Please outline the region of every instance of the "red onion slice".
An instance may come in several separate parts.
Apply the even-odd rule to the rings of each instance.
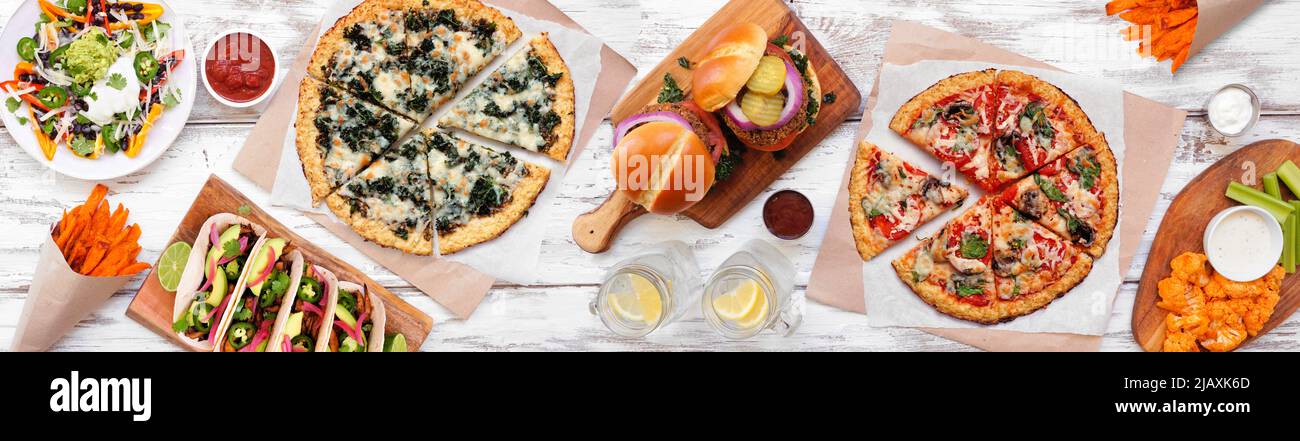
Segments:
[[[684,118],[677,113],[664,111],[665,112],[656,112],[634,115],[621,122],[616,128],[613,143],[614,147],[617,147],[624,137],[633,129],[640,125],[652,122],[669,122],[678,124],[689,130],[693,131],[691,124]]]
[[[751,121],[744,113],[739,103],[739,97],[728,104],[724,109],[724,115],[740,128],[747,131],[771,130],[783,127],[792,121],[804,107],[806,95],[804,82],[796,67],[789,61],[782,58],[787,70],[785,89],[787,95],[786,104],[781,113],[781,117],[775,124],[768,126],[761,126]]]

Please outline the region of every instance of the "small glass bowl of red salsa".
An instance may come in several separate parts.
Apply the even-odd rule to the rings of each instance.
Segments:
[[[204,85],[212,96],[218,101],[230,107],[245,108],[259,104],[272,94],[277,81],[278,64],[278,56],[265,39],[250,31],[244,30],[230,31],[219,37],[208,46],[202,66]]]

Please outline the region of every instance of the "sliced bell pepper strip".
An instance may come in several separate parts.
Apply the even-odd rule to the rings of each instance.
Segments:
[[[152,127],[154,123],[160,116],[166,106],[159,104],[155,104],[150,111],[139,133],[131,136],[128,143],[128,147],[125,153],[128,157],[133,158],[137,156],[142,149]]]
[[[41,130],[39,120],[36,116],[34,111],[30,108],[28,109],[31,122],[34,128],[34,133],[38,141],[38,144],[47,160],[52,160],[57,149],[57,145],[51,141],[47,135]]]
[[[186,52],[184,49],[174,51],[164,56],[158,60],[160,66],[166,69],[160,69],[156,75],[157,83],[147,91],[142,91],[141,96],[141,100],[148,99],[166,84],[170,78],[170,74],[176,70],[184,59]]]
[[[72,14],[65,9],[55,5],[46,0],[38,0],[40,9],[52,18],[66,18],[81,23],[85,23],[87,18]]]
[[[140,13],[145,17],[132,21],[141,27],[155,21],[163,15],[164,11],[161,5],[146,3]],[[117,22],[109,25],[109,29],[113,31],[123,30],[130,27],[130,22]]]
[[[24,61],[17,64],[14,71],[14,76],[15,80],[21,80],[22,75],[26,74],[31,75],[35,75],[35,68],[33,64]]]

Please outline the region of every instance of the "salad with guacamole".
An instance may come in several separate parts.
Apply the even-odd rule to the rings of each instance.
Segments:
[[[4,99],[6,110],[14,114],[20,124],[31,128],[47,160],[53,160],[61,146],[78,157],[94,160],[109,155],[123,154],[133,158],[139,155],[153,125],[167,108],[178,106],[182,99],[180,89],[168,84],[168,79],[185,57],[184,51],[170,48],[169,25],[159,19],[164,11],[161,5],[123,1],[95,0],[37,0],[42,11],[32,36],[21,39],[16,48],[20,60],[10,81],[0,82],[0,99]]]

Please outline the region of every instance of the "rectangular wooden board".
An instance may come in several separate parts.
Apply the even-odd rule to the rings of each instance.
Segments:
[[[217,176],[211,175],[168,243],[182,242],[193,243],[205,220],[218,213],[238,214],[266,228],[268,236],[288,239],[291,248],[299,250],[307,261],[329,269],[335,273],[340,281],[350,281],[364,285],[383,299],[387,320],[385,332],[389,334],[396,332],[404,335],[410,349],[418,351],[434,325],[432,318],[399,298],[352,265],[342,261],[299,236],[254,204],[245,196]],[[180,338],[171,331],[175,293],[165,291],[151,271],[127,309],[127,315],[151,330],[175,342],[180,342]],[[240,212],[241,207],[247,207],[246,214]]]
[[[861,103],[861,93],[843,70],[791,9],[781,0],[732,0],[676,48],[616,105],[611,115],[615,125],[640,111],[644,106],[655,103],[662,87],[664,74],[671,74],[685,93],[690,93],[691,73],[677,62],[683,57],[694,62],[706,54],[710,40],[722,29],[739,22],[751,22],[764,28],[772,39],[784,35],[801,35],[811,66],[815,69],[824,94],[835,94],[836,102],[823,106],[816,124],[804,132],[793,145],[784,151],[776,154],[747,149],[742,156],[743,162],[729,179],[716,185],[702,201],[685,212],[688,217],[708,228],[718,228],[760,194],[816,146],[858,109]],[[738,141],[730,139],[732,147],[740,145]]]

